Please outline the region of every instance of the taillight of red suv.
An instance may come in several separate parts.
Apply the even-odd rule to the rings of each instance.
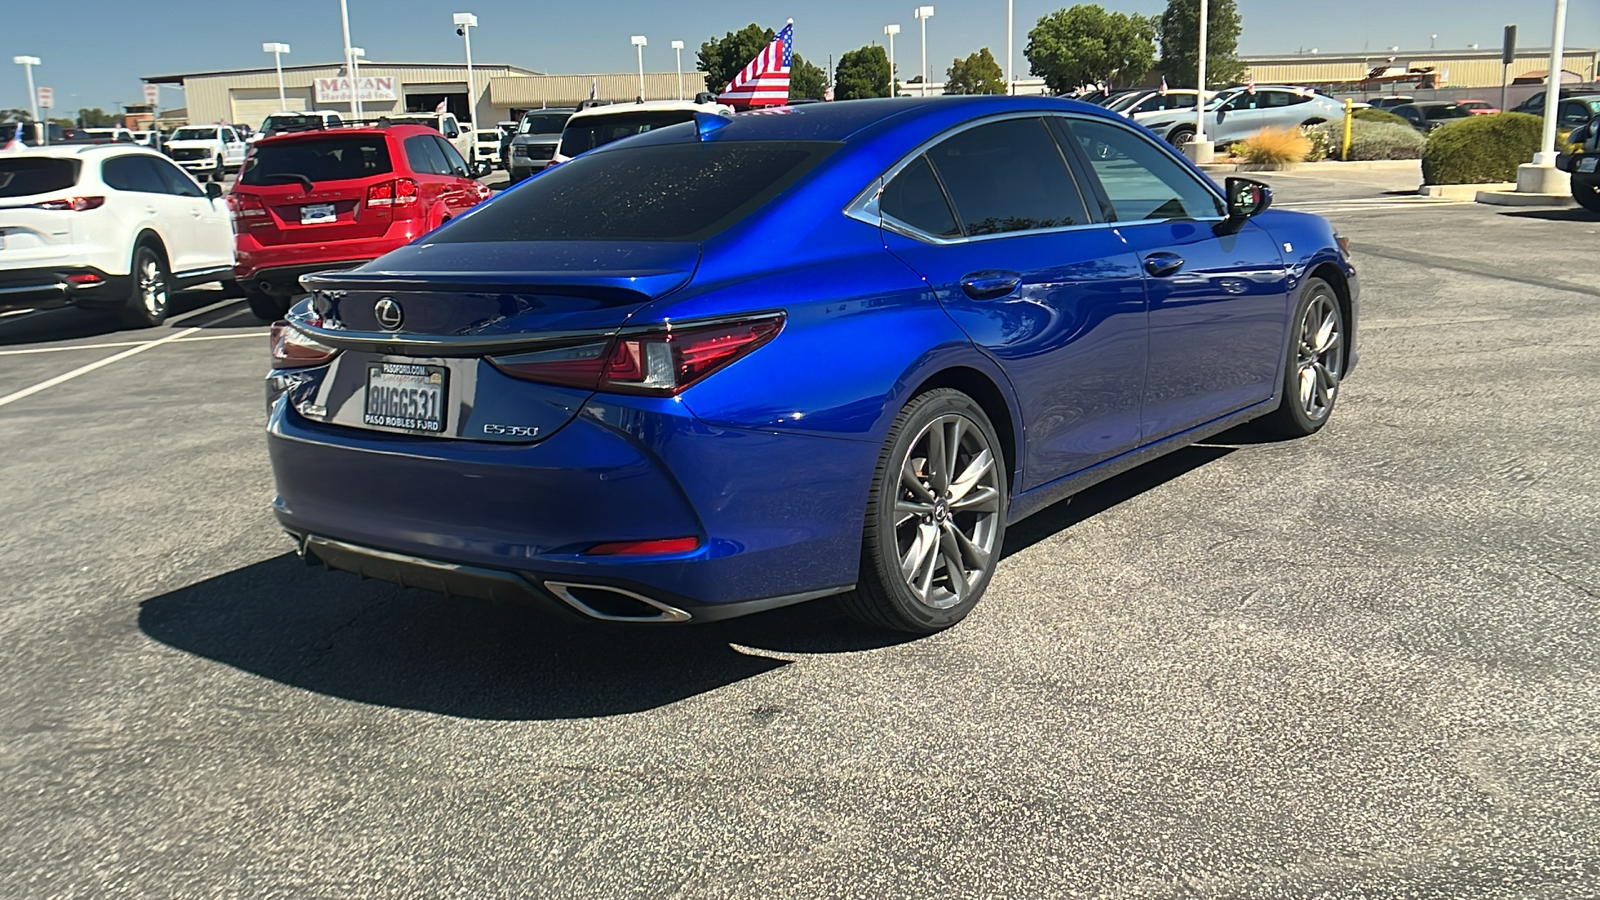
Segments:
[[[417,182],[409,178],[399,178],[374,184],[368,188],[366,205],[370,208],[378,208],[389,207],[398,209],[397,217],[408,218],[418,211],[419,191]]]

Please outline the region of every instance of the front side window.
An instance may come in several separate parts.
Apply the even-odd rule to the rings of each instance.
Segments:
[[[1075,119],[1070,122],[1070,131],[1078,142],[1112,206],[1115,220],[1121,222],[1183,218],[1215,218],[1225,214],[1220,198],[1163,150],[1143,135],[1107,122],[1088,119]]]
[[[463,178],[470,178],[470,170],[464,159],[459,152],[453,145],[438,138],[434,138],[439,143],[439,151],[444,155],[446,162],[446,170],[444,174],[454,175]]]
[[[837,148],[837,144],[818,142],[714,142],[674,143],[616,150],[585,156],[552,169],[492,201],[429,239],[443,242],[560,241],[702,241],[722,231],[768,202]]]
[[[167,192],[176,195],[196,198],[205,196],[204,191],[197,185],[193,179],[175,165],[163,159],[150,158],[149,163],[154,166],[167,188]]]
[[[1080,225],[1090,222],[1086,207],[1059,148],[1042,119],[1022,117],[979,126],[954,135],[930,149],[926,155],[946,189],[964,235],[974,236]]]
[[[414,135],[404,140],[403,145],[409,166],[414,173],[446,175],[451,174],[445,156],[439,149],[436,139],[429,135]]]

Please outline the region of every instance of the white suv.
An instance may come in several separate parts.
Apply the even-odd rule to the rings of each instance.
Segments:
[[[210,177],[212,181],[221,182],[228,171],[236,171],[243,165],[248,145],[231,125],[220,124],[208,126],[186,126],[176,129],[165,144],[166,153],[181,166],[197,177]]]
[[[143,327],[159,324],[166,318],[170,290],[206,283],[231,281],[235,245],[229,212],[216,184],[203,188],[163,156],[133,143],[98,145],[64,145],[0,154],[0,311],[74,306],[115,310],[126,326]]]

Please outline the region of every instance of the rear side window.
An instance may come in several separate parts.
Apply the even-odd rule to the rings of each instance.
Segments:
[[[569,158],[626,137],[693,120],[694,112],[689,110],[657,110],[648,112],[618,113],[579,118],[568,122],[562,133],[559,153]]]
[[[414,135],[405,139],[403,144],[409,166],[414,172],[428,174],[450,174],[445,157],[438,147],[436,140],[431,135]]]
[[[1028,118],[1006,120],[973,128],[950,137],[926,153],[948,193],[965,235],[973,236],[1081,225],[1091,222],[1086,207],[1059,148],[1041,119]]]
[[[661,241],[700,241],[720,232],[765,203],[836,149],[833,143],[764,141],[662,144],[595,154],[558,166],[493,200],[429,239],[446,242],[478,242],[546,240]]]
[[[950,209],[946,196],[925,156],[919,156],[885,186],[879,205],[881,213],[927,234],[948,238],[959,237],[961,232]]]
[[[21,197],[64,190],[72,187],[77,183],[81,167],[79,160],[52,158],[6,158],[0,155],[0,198]]]
[[[108,187],[119,191],[161,194],[170,193],[168,185],[150,159],[141,155],[129,155],[105,160],[102,165],[102,179]]]
[[[392,172],[387,137],[381,134],[366,134],[297,139],[278,144],[259,144],[246,164],[239,183],[253,185],[287,184],[307,179],[314,183],[371,177]]]

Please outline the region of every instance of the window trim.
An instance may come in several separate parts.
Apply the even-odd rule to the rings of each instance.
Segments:
[[[1151,140],[1121,117],[1095,116],[1066,112],[1031,110],[995,114],[954,126],[918,144],[865,187],[842,211],[848,217],[931,245],[947,245],[1008,238],[1072,232],[1098,228],[1113,228],[1170,222],[1171,218],[1118,221],[1102,219],[1109,200],[1098,178],[1080,168],[1084,164],[1075,138],[1062,147],[1057,122],[1070,133],[1073,121],[1090,121],[1122,129],[1136,139],[1144,140],[1168,155],[1183,171],[1217,199],[1223,209],[1227,209],[1226,198],[1218,188],[1207,179],[1196,177],[1172,147],[1164,142]],[[881,213],[879,199],[887,183],[932,147],[950,137],[984,125],[1019,118],[1043,119],[1047,131],[1056,142],[1081,195],[1089,186],[1096,201],[1092,208],[1084,195],[1085,206],[1095,221],[1080,225],[950,238],[933,235]],[[1181,221],[1212,223],[1226,220],[1225,214],[1209,217],[1186,218]],[[946,203],[953,203],[946,192]],[[1087,186],[1083,182],[1084,177],[1090,178]]]

